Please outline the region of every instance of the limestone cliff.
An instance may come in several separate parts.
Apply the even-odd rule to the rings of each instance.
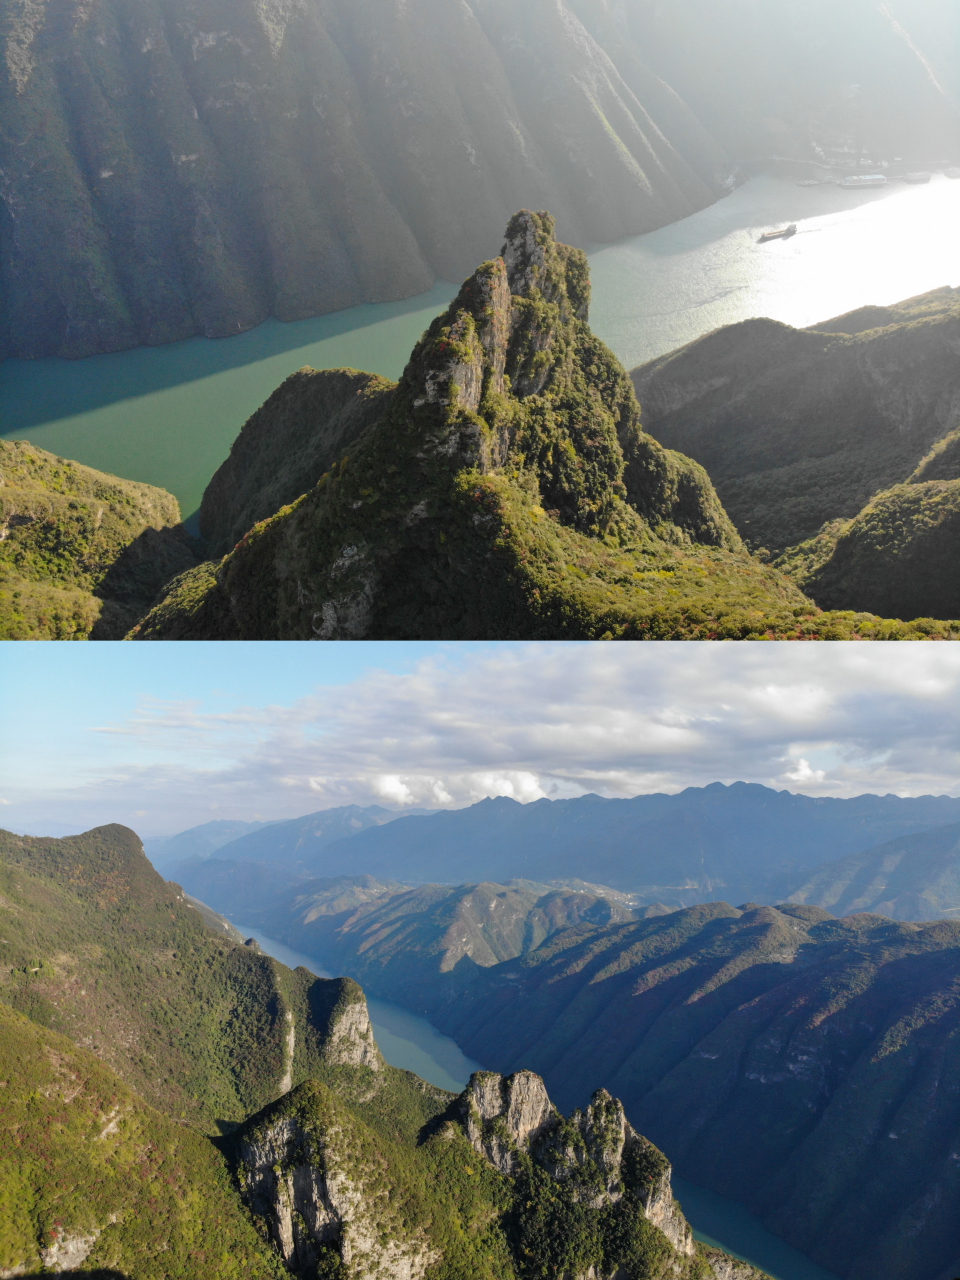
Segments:
[[[602,1089],[595,1093],[586,1111],[576,1110],[567,1120],[553,1107],[541,1077],[525,1069],[505,1078],[493,1072],[476,1072],[459,1103],[463,1126],[474,1148],[505,1174],[517,1174],[524,1154],[529,1156],[556,1181],[565,1185],[574,1199],[597,1209],[619,1202],[627,1190],[637,1196],[646,1218],[662,1232],[681,1256],[692,1257],[696,1251],[691,1230],[672,1195],[670,1164],[650,1141],[637,1134],[627,1120],[621,1102]]]
[[[380,1165],[357,1121],[331,1091],[311,1081],[244,1130],[238,1148],[241,1185],[249,1207],[268,1226],[269,1232],[288,1269],[300,1276],[318,1276],[325,1259],[342,1267],[342,1274],[354,1280],[419,1280],[438,1256],[424,1232],[409,1229],[382,1182]]]
[[[756,1270],[694,1243],[692,1233],[672,1195],[669,1162],[626,1122],[621,1104],[600,1090],[586,1111],[565,1119],[552,1107],[540,1077],[523,1070],[508,1078],[477,1072],[466,1090],[399,1145],[389,1103],[410,1105],[410,1077],[388,1068],[374,1097],[359,1099],[349,1082],[310,1080],[244,1124],[231,1145],[244,1201],[291,1271],[307,1280],[418,1280],[427,1273],[445,1280],[466,1276],[518,1280],[561,1275],[573,1280],[763,1280]]]

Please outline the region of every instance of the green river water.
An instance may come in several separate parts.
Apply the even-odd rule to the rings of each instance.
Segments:
[[[875,191],[845,191],[832,186],[800,189],[793,180],[756,177],[721,201],[679,223],[592,251],[593,328],[630,368],[719,326],[759,314],[803,326],[867,303],[887,304],[945,284],[960,285],[960,184],[938,175],[923,188],[897,184]],[[178,496],[185,516],[196,510],[204,488],[247,417],[287,375],[306,364],[319,368],[350,366],[396,378],[424,327],[455,295],[454,285],[440,281],[428,294],[403,302],[363,306],[294,324],[270,321],[247,333],[220,340],[197,339],[80,360],[5,361],[0,366],[0,437],[22,439],[107,472],[163,486]],[[793,240],[758,245],[759,230],[791,220],[799,225]]]

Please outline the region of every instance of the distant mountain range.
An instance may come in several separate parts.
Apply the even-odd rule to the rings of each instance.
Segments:
[[[575,244],[613,240],[677,220],[718,198],[735,165],[774,154],[813,159],[860,144],[889,157],[950,158],[958,144],[955,22],[949,0],[929,0],[922,6],[822,6],[802,19],[787,0],[766,4],[760,21],[751,6],[707,6],[688,0],[655,7],[637,0],[471,0],[453,5],[372,0],[313,0],[299,5],[151,3],[103,1],[64,26],[47,7],[5,5],[0,75],[0,168],[4,175],[0,244],[0,356],[80,355],[246,329],[272,314],[284,320],[416,294],[439,276],[455,281],[493,252],[505,218],[522,206],[554,209],[566,239]]]
[[[413,887],[360,875],[277,884],[284,871],[264,863],[206,860],[187,876],[195,891],[235,917],[429,1019],[469,1053],[504,1071],[533,1068],[567,1108],[583,1104],[595,1079],[624,1098],[629,1114],[675,1157],[680,1174],[749,1206],[777,1233],[848,1280],[902,1280],[903,1275],[953,1276],[960,1261],[955,1219],[960,1197],[955,1137],[960,1116],[956,1041],[960,1043],[960,921],[896,922],[882,911],[929,918],[960,910],[960,823],[898,838],[815,869],[791,901],[775,907],[714,901],[672,910],[599,885],[552,886],[525,881]],[[342,845],[402,836],[406,820],[353,837]],[[859,806],[861,833],[886,825]],[[504,844],[504,827],[486,832],[488,849]],[[811,902],[819,898],[850,914],[843,920]],[[447,825],[446,846],[452,859],[458,850]],[[339,845],[328,845],[316,858],[338,855]]]
[[[519,878],[543,884],[580,881],[630,894],[637,904],[662,903],[676,907],[723,898],[731,902],[784,900],[824,864],[908,836],[960,820],[960,799],[949,797],[862,796],[851,799],[809,797],[747,783],[715,784],[674,794],[643,795],[624,800],[588,796],[572,800],[541,800],[525,806],[505,797],[485,800],[468,808],[418,816],[347,807],[272,825],[222,845],[205,869],[202,887],[186,867],[169,867],[189,890],[219,909],[215,885],[261,876],[273,891],[312,878],[365,875],[404,884],[504,882]]]

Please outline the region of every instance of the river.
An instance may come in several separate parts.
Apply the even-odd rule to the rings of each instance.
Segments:
[[[832,186],[799,188],[794,180],[757,176],[711,207],[650,234],[599,247],[590,253],[593,282],[592,325],[629,369],[719,326],[763,314],[801,327],[868,303],[887,304],[947,284],[960,285],[960,183],[938,175],[926,187],[897,184],[871,191],[848,191]],[[197,508],[203,489],[247,417],[289,373],[307,364],[317,367],[353,366],[397,378],[421,331],[455,294],[454,286],[440,281],[431,292],[405,302],[364,306],[293,324],[270,321],[245,334],[218,340],[197,339],[80,360],[5,361],[0,366],[0,436],[20,439],[117,475],[161,485],[177,495],[186,516]],[[791,240],[757,244],[760,229],[796,221],[799,233]]]
[[[674,1190],[698,1240],[714,1245],[766,1271],[774,1280],[838,1280],[833,1275],[768,1231],[758,1219],[737,1203],[674,1176]],[[439,1032],[429,1021],[399,1006],[367,996],[373,1032],[384,1057],[389,1064],[409,1070],[440,1087],[455,1092],[463,1090],[472,1072],[483,1067],[465,1056],[453,1040]],[[324,979],[334,976],[307,955],[296,952],[259,931],[235,925],[246,937],[255,937],[263,951],[292,968],[302,966]]]

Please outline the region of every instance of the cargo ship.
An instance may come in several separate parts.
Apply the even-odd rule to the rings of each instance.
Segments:
[[[758,242],[761,243],[778,239],[786,239],[794,236],[797,232],[797,228],[796,224],[791,224],[785,228],[766,231],[760,237]]]

